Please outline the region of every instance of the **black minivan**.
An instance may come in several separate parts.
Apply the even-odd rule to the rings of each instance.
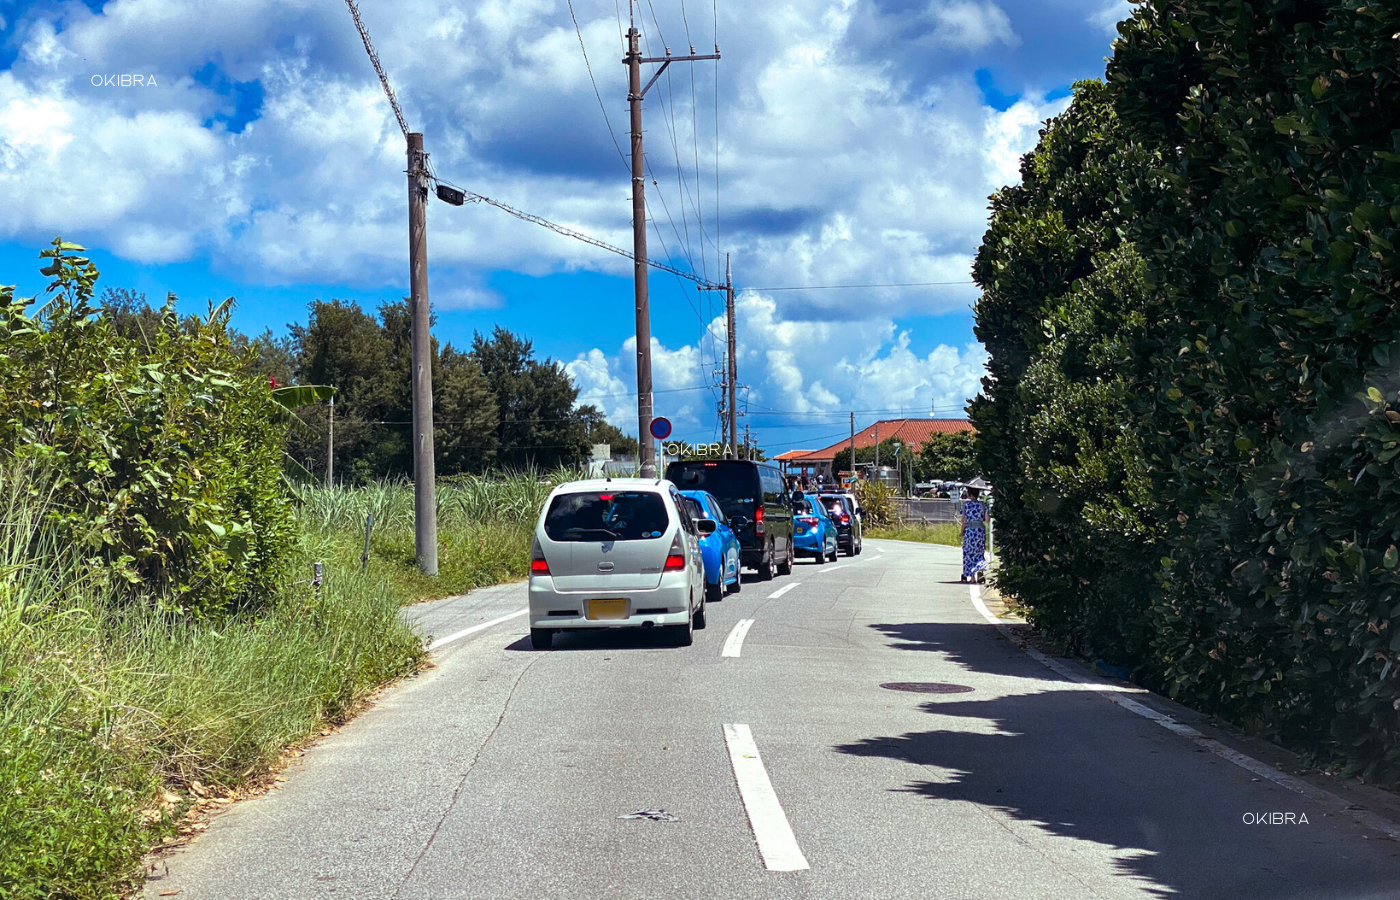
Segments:
[[[742,566],[757,570],[762,579],[770,579],[774,573],[787,574],[791,573],[794,557],[792,512],[780,469],[765,463],[743,460],[696,461],[674,462],[667,466],[666,478],[682,490],[705,490],[715,497],[740,543]]]

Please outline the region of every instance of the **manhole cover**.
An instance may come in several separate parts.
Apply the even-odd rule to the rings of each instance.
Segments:
[[[947,683],[892,682],[880,684],[881,688],[897,691],[919,693],[946,694],[970,692],[975,689],[969,686]]]

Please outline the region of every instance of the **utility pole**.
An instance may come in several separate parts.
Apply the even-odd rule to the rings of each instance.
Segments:
[[[854,427],[854,412],[850,412],[850,468],[854,479],[857,473],[856,462],[855,430]]]
[[[429,576],[438,575],[437,536],[431,371],[431,347],[426,245],[425,200],[429,189],[422,133],[411,132],[354,0],[344,0],[406,142],[409,213],[410,292],[412,327],[412,384],[415,511],[415,553],[420,571]]]
[[[634,244],[633,248],[637,367],[639,463],[641,478],[656,478],[655,449],[650,431],[653,414],[653,403],[648,282],[642,117],[642,101],[646,93],[673,61],[719,60],[718,48],[713,55],[672,56],[667,48],[665,57],[647,58],[642,56],[639,47],[640,34],[633,23],[627,34],[628,51],[622,62],[628,66],[631,140],[631,170]],[[642,86],[640,66],[644,63],[662,63],[646,85]]]
[[[748,424],[746,421],[745,430],[744,445],[745,455],[745,459],[752,460],[752,449],[750,441],[750,433]]]
[[[736,401],[737,375],[736,342],[735,299],[730,261],[730,256],[726,252],[726,318],[727,340],[728,422],[731,436],[735,435],[737,428],[737,405]]]
[[[735,306],[735,296],[732,279],[732,271],[729,254],[726,254],[725,284],[721,286],[699,285],[696,290],[705,291],[724,290],[726,297],[726,329],[727,333],[726,374],[723,386],[725,400],[722,404],[722,431],[727,427],[729,442],[726,446],[725,454],[726,458],[738,458],[737,443],[737,405],[736,400],[737,378]]]
[[[874,426],[875,449],[874,462],[872,473],[878,481],[879,457],[879,424],[877,420]]]
[[[328,428],[327,457],[326,488],[331,489],[334,485],[334,479],[333,475],[334,467],[334,394],[329,401]]]
[[[410,291],[412,327],[411,331],[414,483],[415,505],[415,548],[418,566],[423,574],[431,577],[438,575],[437,521],[432,394],[430,316],[428,288],[425,207],[428,190],[422,133],[408,133],[407,140],[409,215]]]

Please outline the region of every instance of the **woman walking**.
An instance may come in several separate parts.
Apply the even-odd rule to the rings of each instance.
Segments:
[[[989,505],[980,499],[980,490],[975,487],[970,487],[960,509],[958,518],[963,550],[963,565],[961,582],[984,580],[986,565],[987,533],[989,518]]]

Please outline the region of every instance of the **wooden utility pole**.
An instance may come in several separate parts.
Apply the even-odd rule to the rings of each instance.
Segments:
[[[422,134],[411,132],[354,0],[344,0],[406,141],[409,212],[409,246],[412,335],[411,364],[413,418],[415,513],[415,550],[419,568],[426,576],[438,575],[437,539],[431,369],[431,347],[426,244],[425,201],[428,190],[428,176]]]
[[[327,460],[326,485],[328,489],[333,488],[334,484],[334,410],[335,403],[333,394],[329,401],[328,425]]]
[[[648,58],[642,56],[639,47],[640,34],[633,23],[627,34],[628,53],[622,60],[628,67],[631,140],[631,168],[634,245],[633,249],[637,368],[639,464],[641,478],[654,478],[658,475],[655,460],[655,449],[650,431],[653,414],[653,401],[648,282],[644,161],[642,129],[642,101],[646,93],[672,61],[694,61],[720,58],[718,50],[712,55],[671,56],[668,48],[664,57]],[[641,82],[641,66],[645,63],[662,63],[644,87]]]
[[[854,425],[854,412],[850,412],[850,469],[854,479],[857,473],[856,462],[855,432]]]
[[[727,344],[727,375],[728,427],[732,442],[737,432],[737,406],[736,402],[737,374],[736,342],[735,299],[729,253],[726,253],[726,316]],[[729,456],[733,458],[737,455],[730,446]]]
[[[422,133],[408,133],[407,140],[411,320],[411,354],[415,515],[415,549],[418,567],[425,576],[438,575],[437,520],[435,485],[434,433],[433,427],[430,316],[428,289],[425,208],[428,191]]]
[[[879,457],[879,424],[877,420],[874,426],[874,437],[875,443],[874,458],[874,462],[872,470],[872,474],[877,481],[878,479]]]

